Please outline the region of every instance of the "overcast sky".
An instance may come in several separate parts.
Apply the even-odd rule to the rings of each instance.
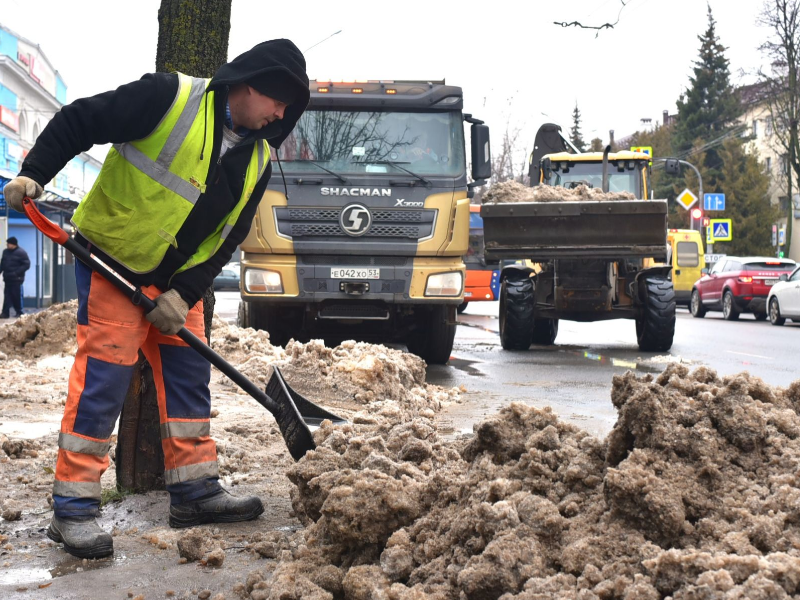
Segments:
[[[465,110],[488,122],[496,146],[506,126],[522,127],[522,145],[530,149],[538,125],[551,120],[568,129],[576,100],[583,115],[584,138],[600,137],[606,141],[611,128],[618,139],[640,128],[640,118],[661,119],[662,110],[676,111],[675,102],[687,85],[700,46],[697,37],[708,26],[705,0],[628,0],[620,15],[621,0],[568,0],[560,2],[491,0],[483,2],[405,0],[401,2],[305,0],[301,2],[233,0],[229,50],[230,59],[265,39],[288,37],[304,51],[338,30],[342,32],[306,52],[309,77],[320,79],[441,79],[464,88]],[[67,84],[68,100],[109,90],[154,69],[160,0],[3,0],[0,23],[39,45]],[[756,24],[763,0],[710,0],[721,41],[726,47],[734,83],[751,82],[753,76],[740,78],[740,72],[753,73],[762,62],[757,48],[768,32]],[[556,26],[552,21],[574,21],[595,25],[615,21],[620,14],[616,28],[599,32]]]

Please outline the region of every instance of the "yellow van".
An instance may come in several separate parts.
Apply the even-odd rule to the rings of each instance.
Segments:
[[[683,229],[668,229],[668,241],[670,248],[668,261],[672,266],[672,280],[677,304],[689,306],[693,284],[702,277],[702,271],[705,267],[705,258],[703,242],[699,231]]]

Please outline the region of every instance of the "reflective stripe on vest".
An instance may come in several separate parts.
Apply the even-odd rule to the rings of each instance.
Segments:
[[[92,189],[81,202],[71,220],[84,237],[131,271],[138,273],[151,272],[159,266],[170,246],[178,249],[177,235],[206,187],[214,136],[207,133],[215,130],[214,91],[207,89],[210,80],[193,78],[179,73],[179,87],[173,104],[153,131],[143,139],[113,146]],[[202,243],[180,271],[208,260],[220,246],[234,226],[269,161],[269,148],[265,140],[256,140],[244,179],[242,193],[235,207]]]

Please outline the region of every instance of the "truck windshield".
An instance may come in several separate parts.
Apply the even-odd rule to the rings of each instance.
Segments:
[[[582,183],[594,188],[602,189],[602,163],[595,163],[578,162],[571,163],[568,172],[554,170],[550,181],[551,185],[566,187],[574,187]],[[630,192],[640,199],[639,186],[639,173],[638,169],[619,172],[613,163],[609,163],[608,171],[609,179],[609,192]]]
[[[305,112],[292,133],[281,146],[280,157],[287,170],[294,173],[319,172],[319,168],[310,161],[340,174],[402,173],[390,163],[400,164],[415,174],[458,177],[465,171],[465,157],[462,119],[460,112],[379,112],[311,109]]]

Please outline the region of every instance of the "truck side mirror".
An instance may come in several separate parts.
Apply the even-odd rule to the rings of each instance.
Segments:
[[[471,124],[471,148],[472,178],[475,182],[488,180],[491,176],[491,165],[490,142],[489,127],[484,124]]]
[[[680,175],[680,163],[678,159],[666,159],[665,164],[665,172],[669,175]]]
[[[546,158],[542,160],[543,180],[546,184],[552,178],[552,166],[550,158]]]

